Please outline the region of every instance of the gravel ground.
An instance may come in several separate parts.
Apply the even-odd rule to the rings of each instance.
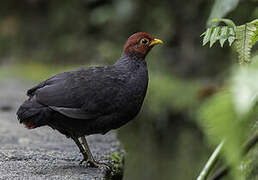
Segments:
[[[77,147],[73,141],[48,127],[44,127],[31,130],[26,129],[20,124],[18,122],[15,114],[18,107],[26,97],[25,94],[27,88],[31,87],[31,84],[15,80],[1,80],[0,83],[0,168],[0,179],[12,180],[15,179],[38,179],[60,179],[64,180],[69,179],[82,179],[86,180],[101,179],[105,179],[106,170],[98,168],[89,168],[84,165],[78,165],[82,157]],[[105,158],[115,152],[120,152],[119,145],[116,134],[111,132],[105,135],[93,135],[88,137],[88,143],[95,158],[103,162],[109,161]]]

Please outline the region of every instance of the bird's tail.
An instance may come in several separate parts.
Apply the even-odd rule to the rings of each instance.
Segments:
[[[22,123],[29,129],[31,129],[45,125],[46,125],[47,121],[49,118],[51,113],[51,109],[41,104],[36,101],[35,97],[31,97],[22,104],[19,108],[16,114],[20,123]]]

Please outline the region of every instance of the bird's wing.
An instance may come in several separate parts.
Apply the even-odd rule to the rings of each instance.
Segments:
[[[53,76],[46,80],[33,87],[27,91],[27,95],[31,97],[31,96],[35,95],[35,93],[37,90],[49,85],[54,83],[55,82],[59,81],[57,80],[62,80],[66,79],[69,75],[69,72],[66,72],[58,74],[54,76]]]
[[[71,118],[78,119],[95,119],[99,117],[101,115],[99,114],[94,114],[88,113],[80,108],[68,108],[60,107],[50,106],[51,109],[60,113]]]
[[[116,72],[109,69],[97,68],[87,68],[65,73],[59,74],[41,83],[37,86],[29,90],[31,95],[35,95],[38,102],[48,106],[52,109],[64,115],[72,118],[81,119],[94,119],[98,117],[103,114],[107,114],[112,113],[115,109],[120,108],[117,104],[112,104],[113,100],[121,93],[121,85],[116,78],[117,76]]]

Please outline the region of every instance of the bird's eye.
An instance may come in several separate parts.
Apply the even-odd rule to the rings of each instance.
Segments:
[[[141,44],[145,45],[149,43],[149,40],[145,38],[141,39],[140,43],[141,41]]]

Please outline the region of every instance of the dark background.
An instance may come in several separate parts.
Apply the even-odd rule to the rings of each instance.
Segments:
[[[200,171],[214,147],[210,146],[204,137],[196,116],[199,105],[211,94],[219,88],[229,73],[231,65],[236,62],[236,55],[230,51],[227,45],[222,50],[217,43],[211,50],[208,46],[202,47],[200,35],[205,29],[206,22],[208,18],[214,1],[210,0],[148,0],[61,0],[5,0],[0,2],[0,79],[19,78],[28,81],[38,82],[54,74],[82,66],[112,64],[120,57],[126,39],[132,34],[139,31],[147,32],[164,41],[164,45],[154,48],[147,58],[150,77],[148,92],[142,111],[136,119],[119,130],[119,137],[126,152],[124,180],[139,179],[143,180],[158,179],[172,179],[181,180],[194,179]],[[247,0],[239,3],[238,7],[226,16],[238,24],[242,24],[258,17],[257,1]]]

